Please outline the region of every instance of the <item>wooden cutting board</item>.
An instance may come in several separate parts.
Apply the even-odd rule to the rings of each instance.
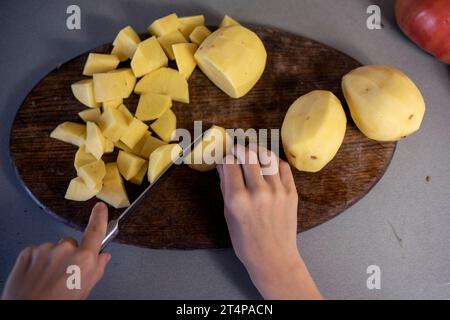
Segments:
[[[230,98],[217,88],[197,69],[189,80],[190,104],[174,103],[173,109],[177,116],[179,126],[193,131],[193,120],[204,120],[204,130],[213,124],[229,128],[280,128],[286,111],[293,101],[301,95],[315,89],[329,89],[340,98],[346,110],[348,121],[347,130],[343,144],[336,156],[323,170],[315,174],[299,172],[293,169],[300,200],[298,211],[298,231],[305,231],[334,217],[362,198],[380,179],[390,162],[397,143],[380,143],[364,137],[353,123],[342,95],[340,84],[342,76],[361,64],[349,56],[315,41],[279,30],[257,26],[254,30],[261,38],[268,53],[267,65],[263,76],[249,94],[238,100]],[[85,108],[72,96],[70,84],[83,78],[81,75],[87,52],[55,69],[40,81],[29,94],[18,111],[11,132],[10,147],[11,157],[23,186],[42,209],[66,223],[79,229],[84,228],[96,199],[85,202],[65,201],[64,196],[69,180],[77,175],[72,162],[77,147],[49,138],[50,132],[62,121],[82,122],[76,114]],[[220,192],[218,175],[215,170],[205,173],[196,172],[185,166],[175,166],[148,195],[139,209],[123,223],[117,240],[124,243],[153,248],[181,248],[185,249],[225,247],[231,245],[223,215],[223,200]],[[131,201],[145,188],[126,183]],[[136,107],[138,97],[133,95],[123,103],[133,111]],[[111,48],[110,44],[96,48],[94,52],[110,52]],[[110,216],[116,216],[120,211],[110,208]],[[107,160],[114,161],[115,154],[107,156]]]

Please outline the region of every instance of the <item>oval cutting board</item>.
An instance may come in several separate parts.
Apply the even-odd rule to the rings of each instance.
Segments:
[[[189,80],[190,104],[174,103],[173,109],[178,118],[178,126],[193,131],[193,120],[203,120],[205,129],[214,124],[229,128],[280,128],[286,111],[293,101],[301,95],[315,89],[329,89],[340,98],[346,110],[348,121],[347,130],[343,144],[336,156],[322,171],[314,174],[293,171],[300,199],[298,214],[298,231],[305,231],[334,217],[363,197],[376,183],[384,173],[395,151],[396,143],[380,143],[367,138],[357,129],[349,115],[340,87],[342,75],[361,65],[357,61],[338,51],[315,41],[279,30],[258,26],[254,30],[261,38],[268,53],[267,65],[263,76],[249,94],[238,100],[230,98],[213,85],[199,70],[195,71]],[[77,175],[72,163],[77,147],[49,138],[50,131],[63,121],[82,122],[76,114],[85,108],[72,96],[70,84],[83,78],[81,74],[88,53],[85,53],[54,70],[41,80],[29,94],[18,111],[11,132],[10,147],[11,157],[23,186],[42,209],[76,228],[84,228],[96,199],[85,202],[65,201],[64,196],[69,180]],[[194,171],[185,166],[176,166],[150,192],[139,209],[122,224],[117,240],[124,243],[154,248],[181,248],[185,249],[225,247],[231,245],[223,215],[223,203],[216,171],[202,173]],[[126,183],[127,190],[131,201],[145,188]],[[138,96],[133,95],[123,103],[133,112],[136,108]],[[110,52],[111,44],[98,47],[94,52]],[[120,211],[110,208],[110,217],[117,215]],[[107,156],[107,160],[114,161],[115,154]]]

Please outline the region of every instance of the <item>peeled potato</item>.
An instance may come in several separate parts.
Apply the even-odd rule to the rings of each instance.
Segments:
[[[86,151],[84,146],[83,146],[79,148],[75,155],[74,162],[74,166],[77,172],[78,172],[79,168],[87,164],[97,161],[97,159],[90,153]]]
[[[93,197],[99,192],[102,187],[102,185],[100,184],[91,189],[85,184],[84,180],[80,177],[76,177],[70,181],[68,188],[65,195],[65,198],[69,200],[78,201],[84,201],[88,200]]]
[[[171,109],[168,109],[163,115],[150,125],[151,129],[164,141],[169,143],[172,139],[172,134],[173,136],[175,129],[176,131],[176,125],[177,121],[175,115]]]
[[[231,17],[227,15],[225,15],[222,20],[220,24],[219,23],[219,28],[221,28],[233,25],[237,25],[239,24],[236,20]]]
[[[82,178],[86,185],[90,189],[96,189],[97,185],[102,185],[102,181],[106,173],[105,168],[105,163],[101,160],[97,160],[81,166],[78,170],[78,176]]]
[[[129,206],[130,204],[124,185],[123,181],[121,177],[116,162],[112,163],[107,163],[105,167],[106,171],[103,181],[103,186],[98,194],[96,194],[96,197],[105,202],[111,205],[116,208],[123,208]]]
[[[425,112],[425,103],[419,90],[415,84],[404,73],[397,69],[392,67],[380,65],[371,65],[358,68],[352,71],[343,77],[342,86],[345,98],[349,106],[353,120],[358,127],[368,138],[380,141],[395,141],[403,138],[413,133],[419,129]]]
[[[290,164],[301,171],[312,172],[316,172],[320,170],[334,158],[343,141],[346,129],[346,117],[340,101],[329,91],[315,90],[298,98],[290,107],[286,114],[282,125],[281,132],[282,141],[285,153]]]
[[[175,13],[171,14],[153,21],[153,23],[147,28],[150,34],[157,36],[162,36],[169,33],[173,32],[177,30],[180,24],[178,17]]]
[[[197,16],[193,16],[179,17],[178,20],[180,24],[178,28],[183,35],[187,38],[188,38],[191,33],[197,26],[204,25],[205,20],[204,15],[195,15]]]
[[[86,138],[86,125],[70,122],[65,122],[60,124],[51,132],[50,137],[55,139],[75,145],[79,147],[85,144]]]
[[[177,159],[179,155],[182,150],[178,144],[170,144],[164,145],[159,147],[151,153],[149,158],[148,171],[148,179],[150,183],[153,183],[168,166]]]

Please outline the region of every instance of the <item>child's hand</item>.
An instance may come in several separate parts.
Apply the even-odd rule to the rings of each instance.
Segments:
[[[322,298],[300,256],[297,247],[297,215],[298,197],[292,174],[289,165],[271,153],[270,159],[279,163],[279,171],[273,175],[262,175],[259,160],[254,164],[249,164],[249,158],[253,157],[257,158],[256,152],[237,144],[235,153],[240,164],[236,164],[235,157],[228,155],[224,165],[217,165],[221,181],[221,188],[224,199],[224,212],[235,253],[247,269],[255,285],[264,297],[270,299],[308,299]]]
[[[111,257],[109,253],[99,253],[102,241],[105,236],[108,218],[108,211],[106,205],[98,202],[93,209],[83,239],[78,247],[75,240],[68,238],[57,244],[48,243],[37,246],[31,246],[24,249],[20,254],[6,284],[2,298],[7,299],[85,299],[98,281],[102,278],[105,267]],[[80,289],[68,289],[67,282],[70,275],[66,272],[69,265],[77,265],[80,269]]]

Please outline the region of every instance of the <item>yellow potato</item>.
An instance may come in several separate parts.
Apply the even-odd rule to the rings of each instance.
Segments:
[[[173,113],[171,109],[168,109],[163,115],[154,122],[150,126],[153,131],[164,141],[169,143],[172,139],[172,135],[176,129],[176,117],[174,113]]]
[[[152,37],[144,41],[139,44],[131,62],[131,66],[134,73],[135,77],[140,77],[152,71],[157,69],[168,65],[168,61],[167,57],[158,41],[156,37]]]
[[[140,96],[138,104],[135,115],[139,120],[146,121],[153,120],[159,118],[166,111],[172,107],[172,101],[170,96],[157,94],[153,93],[145,93]]]
[[[117,55],[122,62],[123,56],[125,56],[131,59],[136,51],[137,47],[141,40],[138,35],[131,26],[127,26],[120,31],[113,42],[114,49],[113,50],[115,55]]]
[[[148,128],[148,126],[137,118],[133,118],[128,127],[126,131],[122,136],[120,139],[124,144],[130,148],[133,148],[139,141],[144,135]]]
[[[112,153],[114,151],[114,147],[115,147],[113,142],[105,137],[105,149],[104,153]]]
[[[174,54],[177,66],[179,73],[183,75],[187,80],[194,70],[197,64],[194,58],[194,55],[198,47],[195,43],[180,43],[178,44],[174,44],[172,47]]]
[[[119,105],[123,103],[123,99],[121,98],[117,99],[115,99],[107,101],[105,101],[102,103],[103,109],[104,110],[109,107],[113,108],[117,108]]]
[[[197,15],[193,16],[179,17],[178,20],[180,24],[178,28],[179,30],[185,37],[187,39],[192,32],[197,26],[204,25],[205,21],[204,15]]]
[[[119,171],[123,177],[127,180],[129,180],[135,176],[146,162],[145,160],[131,153],[121,150],[118,154],[117,160],[117,164]]]
[[[148,159],[152,152],[158,148],[163,145],[166,145],[167,143],[159,139],[152,136],[148,136],[150,137],[147,137],[145,142],[140,151],[139,150],[139,155],[144,158]]]
[[[97,122],[105,137],[113,142],[117,142],[120,138],[125,132],[128,126],[127,122],[125,118],[121,112],[115,109],[111,108],[106,108],[105,110],[99,118]]]
[[[329,91],[319,90],[315,90],[298,98],[290,107],[287,112],[284,119],[281,130],[282,141],[285,153],[290,164],[301,171],[312,172],[316,172],[320,170],[334,158],[342,143],[345,135],[346,127],[346,117],[340,101]]]
[[[399,70],[392,67],[380,65],[371,65],[358,68],[352,71],[343,77],[342,86],[345,98],[349,106],[353,120],[358,127],[368,138],[380,141],[396,141],[410,135],[419,129],[425,112],[425,102],[419,90],[412,80]]]
[[[77,172],[78,176],[82,178],[86,185],[90,189],[96,189],[97,186],[102,184],[103,179],[106,173],[105,168],[105,163],[101,160],[96,160],[96,161],[86,164],[80,167]]]
[[[86,136],[86,125],[70,122],[65,122],[57,126],[51,133],[50,137],[58,140],[72,144],[80,147],[85,144]]]
[[[212,33],[206,26],[202,25],[201,26],[197,26],[191,33],[188,38],[192,41],[191,42],[197,45],[201,45],[206,38]]]
[[[117,56],[108,54],[90,53],[85,63],[83,71],[83,75],[91,76],[95,73],[101,73],[110,71],[116,69],[120,61]]]
[[[83,146],[79,148],[75,155],[74,162],[74,166],[77,172],[78,172],[79,168],[87,164],[97,161],[97,159],[90,153],[86,151],[84,146]]]
[[[123,116],[126,121],[127,125],[129,125],[133,119],[134,117],[127,107],[123,104],[122,104],[118,106],[117,109]]]
[[[121,177],[116,162],[112,163],[107,163],[105,167],[106,171],[105,176],[103,180],[103,186],[100,191],[96,196],[96,197],[118,209],[126,207],[130,205],[130,204],[124,185],[123,181]]]
[[[159,147],[150,154],[149,160],[148,167],[149,165],[148,172],[148,179],[150,183],[154,183],[163,171],[172,163],[178,158],[183,149],[177,144],[170,144],[164,145]]]
[[[90,199],[95,196],[99,192],[103,185],[100,184],[91,189],[87,187],[84,181],[81,177],[76,177],[71,180],[65,195],[65,199],[76,201],[86,201]]]
[[[170,60],[174,60],[175,58],[174,53],[172,47],[172,45],[180,43],[186,43],[187,41],[183,35],[180,31],[176,30],[176,31],[171,32],[157,38],[160,44],[167,56]]]
[[[147,173],[148,167],[148,161],[145,161],[145,163],[141,168],[138,173],[129,180],[130,182],[139,185],[141,185]]]
[[[114,70],[106,73],[97,73],[93,75],[94,90],[95,98],[96,102],[101,102],[118,99],[124,98],[128,98],[133,90],[136,79],[131,69],[127,68]]]
[[[152,72],[143,77],[136,85],[135,89],[135,93],[141,94],[150,92],[170,96],[172,100],[181,102],[185,103],[189,103],[189,95],[188,84],[184,76],[180,74],[177,70],[172,69],[163,67]]]
[[[100,116],[101,115],[100,108],[95,108],[91,109],[87,109],[82,111],[78,113],[79,116],[83,121],[88,122],[86,121],[96,122]]]
[[[154,35],[159,37],[172,32],[177,31],[178,27],[179,27],[180,23],[176,14],[174,13],[161,18],[160,18],[156,20],[147,28],[150,34]]]
[[[71,85],[72,92],[75,98],[84,105],[90,108],[96,108],[100,107],[100,103],[98,103],[95,99],[93,81],[92,79],[84,79],[86,80],[81,80]]]
[[[239,25],[239,23],[231,17],[227,15],[225,15],[222,20],[220,24],[219,23],[219,28],[227,27],[233,25]]]
[[[228,134],[225,129],[219,126],[214,125],[205,132],[202,139],[202,143],[199,143],[185,159],[186,164],[192,169],[203,172],[211,170],[216,168],[217,161],[220,161],[231,149],[233,145],[231,138]]]
[[[115,46],[113,46],[113,48],[111,52],[111,55],[115,55],[121,62],[125,61],[129,58],[128,57],[124,52],[120,51],[120,48]]]
[[[263,44],[259,37],[252,31],[239,25],[234,25],[225,28],[221,28],[217,30],[206,39],[201,45],[194,56],[199,67],[213,83],[231,97],[236,98],[242,97],[251,90],[263,73],[265,67],[267,55]]]
[[[86,122],[86,141],[85,145],[86,151],[92,154],[96,159],[100,159],[104,153],[106,144],[104,135],[96,124],[92,122]]]
[[[114,142],[115,147],[116,147],[121,150],[128,152],[133,153],[133,150],[124,144],[124,143],[119,140],[120,141]]]

